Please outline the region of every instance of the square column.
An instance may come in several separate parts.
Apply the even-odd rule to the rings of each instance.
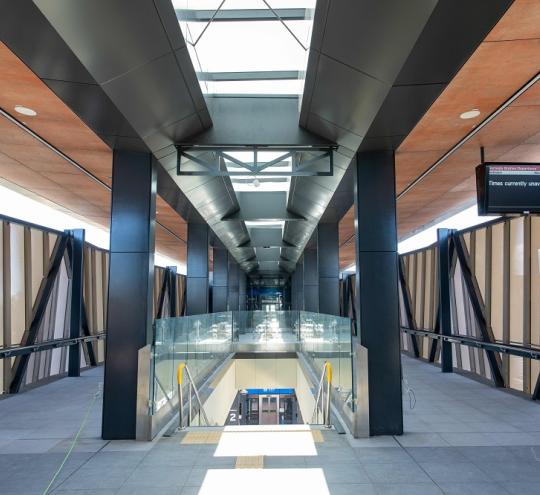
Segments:
[[[304,289],[303,256],[301,256],[298,261],[296,265],[292,278],[291,296],[292,310],[304,310],[304,297],[303,293]]]
[[[307,248],[304,250],[303,277],[303,294],[304,300],[303,309],[306,311],[315,312],[319,312],[319,283],[318,260],[318,253],[316,248]]]
[[[239,269],[238,279],[239,293],[239,310],[244,312],[247,308],[247,276],[245,272],[241,269]]]
[[[318,309],[320,313],[339,316],[340,312],[339,281],[339,242],[338,223],[320,223],[317,228],[318,273],[319,297],[319,307]]]
[[[232,256],[229,256],[228,269],[228,284],[227,305],[228,311],[238,311],[239,307],[239,273],[240,269],[238,264]]]
[[[151,153],[114,151],[110,241],[109,285],[107,312],[107,334],[104,383],[102,439],[136,439],[136,419],[138,351],[152,341],[154,267],[156,179],[156,172]]]
[[[203,223],[188,223],[187,269],[186,290],[186,315],[206,314],[209,310],[209,273],[208,254],[209,228],[207,224]]]
[[[213,275],[212,298],[212,312],[222,312],[227,311],[228,279],[228,270],[229,254],[227,250],[222,248],[214,248],[213,253]]]
[[[398,266],[394,159],[393,152],[380,151],[358,153],[355,165],[355,185],[356,279],[356,299],[358,319],[358,328],[361,344],[368,349],[370,435],[394,435],[403,433],[402,397],[401,390],[401,367],[398,284]]]

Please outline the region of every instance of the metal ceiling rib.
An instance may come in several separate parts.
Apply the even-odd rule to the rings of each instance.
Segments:
[[[376,116],[366,130],[360,146],[360,151],[379,150],[396,150],[402,142],[445,88],[510,6],[513,0],[496,0],[487,3],[473,2],[466,0],[439,0],[418,40],[396,78]],[[322,219],[324,221],[339,221],[353,204],[353,190],[352,169],[340,184]],[[358,138],[351,128],[343,129],[327,124],[330,135],[337,135],[345,147],[358,142]],[[311,121],[309,113],[303,113],[305,121]],[[313,122],[316,126],[320,120],[316,116]]]
[[[329,178],[296,177],[292,179],[288,207],[293,212],[306,216],[310,221],[303,223],[287,223],[283,239],[303,249],[291,248],[286,250],[286,256],[292,262],[296,262],[320,219],[329,220],[328,208],[345,174],[354,155],[384,102],[401,69],[437,4],[437,0],[415,0],[407,3],[397,0],[361,0],[354,2],[332,2],[328,0],[318,0],[314,18],[313,30],[300,117],[300,126],[339,144],[334,161],[335,177]]]
[[[47,0],[36,0],[35,3],[91,75],[133,128],[136,134],[167,170],[177,161],[174,143],[181,142],[211,127],[212,122],[170,0],[120,0],[113,2],[102,0],[81,3],[62,0],[51,2]],[[234,248],[250,239],[244,225],[237,223],[220,224],[221,217],[237,210],[238,205],[229,177],[204,178],[198,177],[177,179],[176,174],[161,175],[162,181],[172,184],[173,180],[197,211],[223,243],[234,254]],[[252,254],[238,253],[237,259],[245,269],[253,268],[253,263],[245,261],[256,254],[252,248]]]

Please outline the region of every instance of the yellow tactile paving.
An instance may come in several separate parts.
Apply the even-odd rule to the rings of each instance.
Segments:
[[[181,441],[182,444],[215,444],[219,443],[222,431],[206,431],[208,432],[200,431],[190,431],[185,434]]]
[[[312,430],[312,434],[314,442],[317,443],[322,443],[324,442],[324,438],[322,432],[319,430]]]
[[[262,469],[264,466],[264,456],[239,456],[236,460],[235,469]]]

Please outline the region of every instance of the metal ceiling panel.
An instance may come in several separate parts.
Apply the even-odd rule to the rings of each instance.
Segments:
[[[472,2],[468,0],[439,0],[419,38],[398,75],[387,97],[362,142],[360,150],[396,150],[404,139],[414,127],[463,65],[511,5],[513,0],[496,0],[488,2]],[[345,176],[324,215],[324,221],[341,218],[352,205],[353,201],[352,185],[353,181]]]

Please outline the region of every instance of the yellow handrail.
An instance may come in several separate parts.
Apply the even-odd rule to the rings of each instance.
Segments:
[[[186,366],[186,364],[185,363],[181,363],[178,365],[177,372],[177,383],[178,385],[182,385],[183,379],[183,371]]]
[[[328,383],[331,384],[332,382],[332,366],[330,362],[326,361],[325,363],[326,371],[326,378]]]

